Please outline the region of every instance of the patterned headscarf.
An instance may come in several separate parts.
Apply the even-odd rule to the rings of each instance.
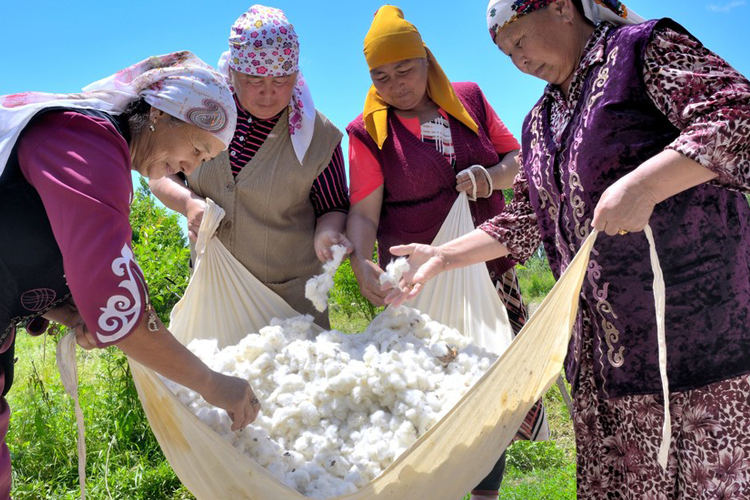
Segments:
[[[217,68],[229,78],[229,69],[252,76],[269,77],[287,76],[297,72],[297,77],[290,104],[289,117],[289,131],[294,149],[301,164],[312,140],[316,115],[315,109],[311,93],[299,69],[299,41],[293,26],[281,10],[261,5],[253,5],[237,19],[231,28],[229,39],[229,50],[222,55]]]
[[[457,96],[448,78],[430,51],[423,42],[421,36],[415,27],[405,19],[402,10],[392,5],[384,5],[377,11],[364,41],[364,54],[370,70],[388,63],[408,59],[430,57],[428,73],[427,92],[431,99],[446,112],[477,133],[478,127]],[[372,84],[366,98],[363,115],[366,130],[381,149],[387,136],[388,127],[387,120],[389,106],[378,94],[376,88]]]
[[[517,19],[523,16],[545,8],[557,0],[490,0],[487,10],[487,21],[490,35],[494,43],[498,31]],[[596,24],[602,21],[608,21],[618,25],[629,24],[636,24],[646,20],[628,9],[622,2],[614,0],[582,0],[582,4],[586,18]]]
[[[236,122],[236,109],[231,92],[223,77],[188,50],[149,58],[120,71],[111,76],[93,83],[84,88],[82,93],[72,94],[55,94],[32,92],[0,96],[0,175],[4,169],[11,151],[23,129],[33,117],[45,108],[56,107],[79,109],[96,109],[115,115],[121,114],[131,102],[141,97],[154,108],[209,132],[219,138],[227,148],[234,134]]]

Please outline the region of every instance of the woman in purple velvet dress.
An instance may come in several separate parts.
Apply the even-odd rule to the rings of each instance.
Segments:
[[[189,173],[227,147],[235,129],[236,113],[231,93],[223,78],[190,52],[178,52],[142,61],[88,87],[83,94],[22,93],[0,97],[0,232],[8,237],[0,243],[0,485],[0,499],[10,499],[11,477],[10,455],[5,440],[11,413],[5,397],[12,384],[16,327],[23,324],[30,333],[42,334],[50,319],[74,329],[78,343],[85,348],[117,346],[132,359],[201,394],[209,402],[228,411],[236,431],[255,419],[261,406],[247,381],[214,372],[175,339],[159,320],[149,302],[148,288],[131,249],[132,228],[129,223],[129,204],[133,194],[131,169],[153,179],[178,172]]]
[[[390,248],[393,255],[411,255],[412,270],[404,280],[413,290],[404,294],[394,290],[385,301],[399,303],[419,293],[422,283],[443,270],[502,256],[523,262],[542,241],[555,276],[561,275],[592,228],[607,233],[598,238],[591,259],[565,367],[573,391],[579,498],[656,499],[750,498],[750,208],[743,192],[750,191],[750,82],[671,19],[645,22],[619,2],[595,0],[492,0],[487,12],[492,41],[523,71],[550,83],[523,123],[522,168],[514,184],[515,198],[504,213],[482,224],[478,230],[439,248],[416,244]],[[647,223],[652,227],[666,285],[666,338],[672,426],[666,469],[658,464],[664,409],[657,355],[657,339],[648,243],[641,231]]]
[[[382,305],[385,295],[377,282],[383,268],[392,258],[388,250],[389,246],[413,242],[430,243],[438,233],[460,191],[474,195],[470,170],[475,178],[476,196],[470,204],[473,221],[481,222],[502,212],[504,207],[503,188],[509,188],[518,170],[517,157],[519,144],[502,122],[475,82],[451,83],[413,25],[404,19],[401,10],[393,6],[383,6],[377,12],[365,40],[364,49],[373,85],[366,99],[364,113],[348,125],[352,206],[347,222],[347,236],[355,247],[350,261],[363,295],[377,305]],[[527,318],[512,260],[500,258],[487,263],[488,271],[506,307],[511,325],[517,334]],[[549,430],[540,400],[529,413],[517,436],[522,439],[546,439]],[[503,454],[488,476],[472,492],[474,499],[497,498],[505,462]],[[379,251],[378,264],[372,258],[376,237]]]

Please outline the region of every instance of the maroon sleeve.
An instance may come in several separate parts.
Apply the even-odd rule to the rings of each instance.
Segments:
[[[132,231],[129,222],[129,204],[133,193],[130,169],[130,153],[126,142],[109,121],[72,112],[51,112],[41,118],[27,131],[19,142],[18,157],[23,174],[39,193],[48,215],[50,224],[62,255],[66,279],[81,316],[100,347],[112,344],[132,333],[144,313],[149,297],[142,273],[134,260],[131,245]]]
[[[513,189],[514,193],[513,200],[507,204],[504,211],[495,217],[481,224],[478,228],[482,230],[495,239],[506,246],[510,253],[508,257],[519,263],[525,262],[537,248],[541,241],[541,235],[537,223],[537,218],[529,199],[529,185],[523,169],[521,169],[515,179]]]
[[[342,149],[339,142],[326,169],[318,176],[313,184],[310,194],[310,198],[317,218],[329,212],[337,212],[348,213],[350,203],[345,171],[345,167]]]

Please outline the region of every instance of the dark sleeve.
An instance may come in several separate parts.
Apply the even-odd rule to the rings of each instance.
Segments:
[[[329,164],[323,172],[318,176],[313,184],[310,194],[310,198],[317,218],[329,212],[339,212],[347,214],[350,206],[348,189],[346,180],[344,159],[340,141],[333,153]]]
[[[680,131],[680,135],[667,147],[682,154],[718,174],[718,178],[713,182],[731,189],[750,191],[750,148],[746,145],[750,134],[750,82],[723,59],[703,46],[700,42],[686,34],[666,28],[656,31],[645,53],[643,77],[651,100]]]
[[[130,166],[130,153],[126,142],[107,120],[70,112],[52,112],[38,121],[19,142],[19,163],[24,176],[39,194],[45,207],[56,241],[61,251],[66,279],[81,316],[100,347],[115,343],[132,333],[144,313],[149,298],[142,272],[134,260],[131,244],[132,230],[129,223],[129,204],[133,193]]]
[[[541,241],[541,235],[537,223],[537,218],[529,199],[529,186],[524,170],[520,169],[514,181],[513,191],[514,193],[513,200],[507,204],[503,212],[478,226],[478,228],[506,246],[510,253],[508,257],[519,263],[525,262],[538,247]]]

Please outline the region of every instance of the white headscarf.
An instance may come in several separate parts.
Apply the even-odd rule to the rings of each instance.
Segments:
[[[230,50],[223,53],[217,67],[229,80],[229,69],[245,74],[262,77],[285,76],[298,73],[290,104],[289,117],[289,131],[296,156],[301,164],[312,140],[316,114],[311,92],[299,69],[299,41],[293,26],[281,10],[261,5],[253,5],[235,21],[230,31],[229,42]]]
[[[487,10],[487,24],[493,43],[499,30],[521,17],[546,7],[557,0],[490,0]],[[586,18],[596,24],[603,21],[607,21],[618,25],[642,23],[645,19],[628,9],[622,2],[614,0],[582,0],[582,4]]]
[[[55,94],[32,92],[0,96],[0,176],[4,170],[11,152],[21,132],[33,117],[45,108],[58,107],[78,109],[94,109],[117,115],[126,110],[130,103],[141,97],[150,105],[168,114],[209,132],[221,140],[227,148],[234,134],[236,123],[236,109],[231,92],[224,78],[188,50],[149,58],[120,71],[111,76],[93,83],[84,88],[82,93],[72,94]]]

